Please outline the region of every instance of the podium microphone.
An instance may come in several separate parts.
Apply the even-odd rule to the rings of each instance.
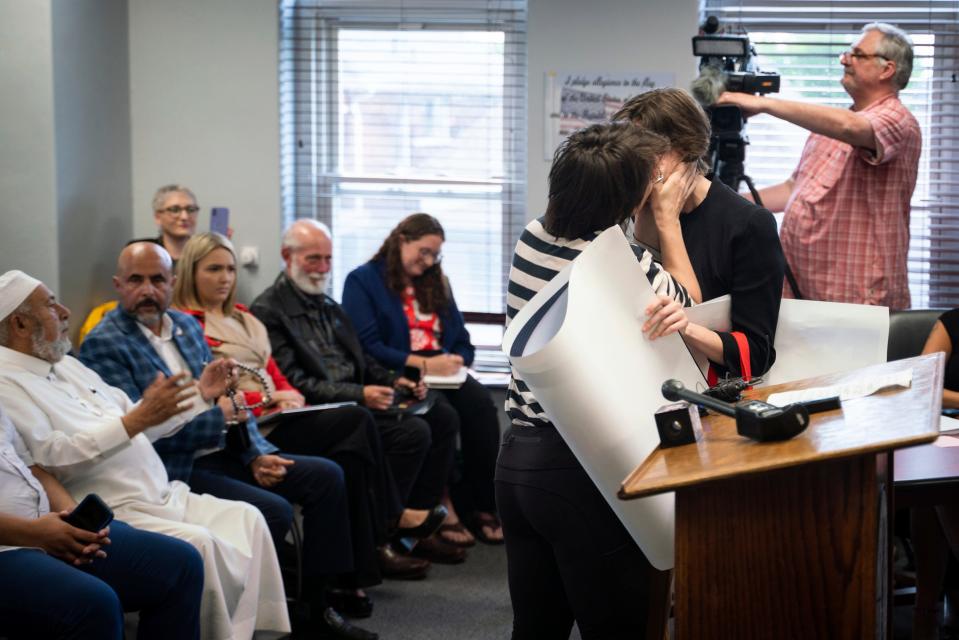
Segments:
[[[663,383],[661,391],[665,398],[672,401],[683,400],[712,410],[718,413],[736,418],[737,434],[762,442],[786,440],[797,435],[806,429],[810,421],[807,407],[801,404],[791,404],[784,407],[779,407],[757,400],[745,400],[732,404],[689,390],[679,380],[671,379]]]

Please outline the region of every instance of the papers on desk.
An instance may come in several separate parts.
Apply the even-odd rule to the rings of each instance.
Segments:
[[[943,415],[940,418],[940,433],[944,434],[949,433],[955,433],[959,432],[959,419]]]
[[[932,444],[935,446],[944,448],[955,447],[959,447],[959,438],[954,436],[946,435],[942,435],[936,440]]]
[[[846,401],[867,396],[882,390],[895,387],[907,388],[911,385],[912,377],[912,368],[908,370],[886,375],[870,377],[856,382],[840,385],[835,385],[775,393],[770,395],[767,400],[771,405],[782,406],[797,402],[805,402],[838,396],[842,401]]]
[[[672,493],[627,501],[616,498],[622,482],[660,443],[653,412],[666,402],[660,392],[662,381],[675,377],[694,390],[705,382],[683,341],[675,334],[649,342],[641,332],[646,307],[655,295],[620,228],[607,229],[521,309],[504,334],[503,349],[550,419],[653,566],[663,571],[673,566],[674,497]]]
[[[444,375],[427,375],[422,379],[428,388],[443,389],[457,389],[463,385],[467,379],[468,371],[467,367],[463,366],[455,374],[443,376]]]
[[[505,389],[509,384],[511,377],[510,371],[502,372],[496,372],[471,370],[470,373],[475,379],[485,386],[493,388],[501,388]]]

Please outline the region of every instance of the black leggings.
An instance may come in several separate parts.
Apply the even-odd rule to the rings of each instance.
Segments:
[[[321,456],[338,463],[344,474],[353,556],[354,574],[340,578],[344,587],[364,587],[379,584],[381,580],[375,547],[387,541],[387,519],[397,516],[401,510],[397,493],[383,457],[382,447],[373,418],[369,411],[361,407],[343,407],[315,413],[293,414],[283,417],[281,422],[266,438],[285,452],[311,456]]]
[[[512,426],[505,437],[496,468],[496,498],[506,542],[509,586],[514,615],[513,640],[548,640],[568,638],[574,619],[584,640],[645,637],[650,564],[554,428]]]
[[[457,411],[460,421],[460,437],[463,460],[463,472],[458,482],[450,488],[457,510],[467,514],[474,511],[495,512],[493,478],[500,438],[497,410],[489,390],[471,376],[467,376],[466,382],[458,389],[450,389],[441,391]]]

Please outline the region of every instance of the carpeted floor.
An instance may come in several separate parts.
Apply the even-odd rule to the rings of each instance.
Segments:
[[[434,565],[426,579],[418,581],[387,581],[369,591],[376,602],[373,617],[358,622],[368,629],[378,632],[383,639],[452,640],[472,640],[505,639],[510,637],[512,615],[507,585],[505,548],[501,546],[477,545],[469,550],[469,555],[465,563],[458,565]]]

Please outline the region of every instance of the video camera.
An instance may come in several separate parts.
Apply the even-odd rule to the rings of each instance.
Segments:
[[[744,172],[745,148],[749,141],[743,134],[745,119],[740,108],[734,105],[714,105],[722,91],[758,94],[778,93],[780,86],[780,77],[777,73],[760,71],[753,60],[757,54],[746,35],[728,35],[720,32],[719,20],[714,16],[709,16],[701,28],[701,34],[692,38],[693,54],[700,57],[700,74],[691,85],[691,93],[706,110],[710,118],[712,133],[709,151],[713,170],[725,184],[737,191],[742,180],[750,181]]]

